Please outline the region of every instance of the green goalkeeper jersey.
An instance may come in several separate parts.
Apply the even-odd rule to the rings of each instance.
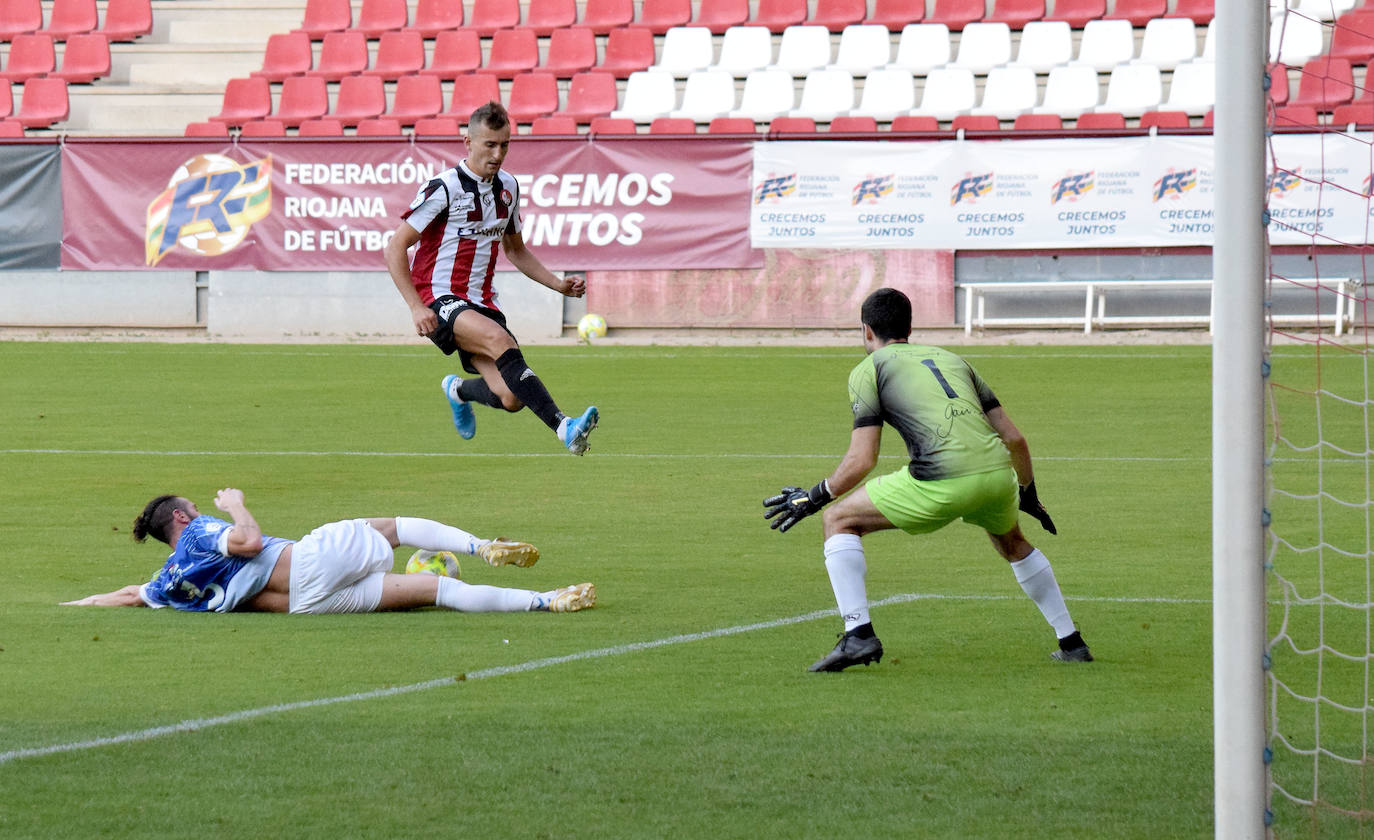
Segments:
[[[910,457],[909,472],[917,480],[937,480],[980,473],[1011,466],[1010,454],[984,413],[1001,405],[992,390],[960,356],[938,347],[893,342],[870,354],[852,370],[848,381],[855,428],[890,423],[904,439]]]

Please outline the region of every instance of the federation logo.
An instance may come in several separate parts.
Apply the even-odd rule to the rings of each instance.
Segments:
[[[1095,188],[1095,171],[1080,173],[1069,173],[1051,185],[1051,204],[1055,204],[1063,200],[1071,203],[1083,198]]]
[[[1300,187],[1302,179],[1299,174],[1301,170],[1300,167],[1290,172],[1281,170],[1269,175],[1267,188],[1270,195],[1275,198],[1283,198],[1288,196]]]
[[[895,177],[891,174],[879,176],[866,176],[853,187],[851,205],[856,206],[862,204],[876,204],[893,191]]]
[[[173,173],[165,190],[148,205],[145,238],[146,265],[155,266],[174,248],[179,246],[199,256],[217,256],[231,251],[244,240],[253,224],[269,215],[271,208],[271,157],[241,164],[219,154],[203,154],[186,161]]]
[[[1158,180],[1153,184],[1153,201],[1157,203],[1164,199],[1178,200],[1197,186],[1197,168],[1184,170],[1169,170]]]
[[[758,205],[770,200],[776,202],[795,192],[797,188],[797,177],[796,172],[781,176],[770,175],[762,180],[755,188],[753,204]]]
[[[950,201],[951,206],[967,201],[973,203],[991,192],[994,181],[994,173],[989,172],[977,175],[967,174],[952,187]]]

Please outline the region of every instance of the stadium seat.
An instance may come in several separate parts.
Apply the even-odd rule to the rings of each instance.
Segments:
[[[1079,116],[1075,125],[1075,130],[1114,130],[1126,128],[1125,115],[1115,112],[1089,112]]]
[[[384,32],[381,36],[370,68],[363,74],[377,76],[386,81],[393,82],[419,73],[423,70],[425,61],[425,49],[424,40],[416,30],[396,30]]]
[[[250,73],[254,77],[260,77],[272,82],[279,82],[290,76],[303,75],[313,68],[313,56],[312,43],[308,35],[300,30],[286,33],[275,33],[269,36],[265,50],[261,69]]]
[[[43,13],[40,0],[5,0],[0,6],[0,42],[11,41],[16,35],[32,34],[42,27]]]
[[[54,41],[50,35],[39,33],[16,35],[11,42],[9,52],[0,78],[15,84],[23,84],[28,79],[41,77],[53,71],[56,66]]]
[[[731,26],[724,34],[718,59],[714,67],[731,73],[740,79],[754,70],[769,66],[773,63],[772,40],[771,32],[765,26]]]
[[[770,121],[768,133],[772,135],[787,133],[814,133],[817,129],[815,121],[808,117],[801,117],[779,116]]]
[[[344,125],[340,120],[332,118],[320,118],[303,121],[297,130],[297,136],[304,137],[344,137]]]
[[[989,114],[978,115],[962,114],[954,117],[951,123],[951,130],[958,131],[1001,131],[1001,124],[997,117]]]
[[[871,72],[865,80],[858,106],[849,113],[854,116],[870,116],[879,121],[887,122],[912,110],[916,106],[915,83],[912,71],[899,67],[886,67]]]
[[[836,58],[832,66],[846,71],[856,76],[865,76],[870,72],[889,63],[892,57],[891,36],[887,28],[879,25],[866,25],[860,24],[845,27],[840,37]]]
[[[1294,14],[1324,22],[1332,21],[1341,14],[1351,10],[1355,8],[1356,0],[1293,0],[1288,5]]]
[[[899,39],[896,56],[892,62],[893,66],[905,69],[916,75],[924,75],[936,68],[949,63],[952,55],[951,41],[949,28],[945,24],[917,23],[906,26],[902,31]]]
[[[111,42],[128,42],[151,33],[153,24],[151,0],[107,0],[104,19],[98,31],[105,35]]]
[[[670,28],[686,26],[690,23],[692,12],[691,0],[642,0],[638,19],[631,26],[648,29],[656,35],[664,35]]]
[[[278,138],[285,137],[287,133],[287,127],[283,121],[276,119],[269,118],[267,119],[255,120],[247,122],[241,127],[239,136],[245,138]]]
[[[281,121],[288,127],[295,127],[305,120],[326,116],[329,112],[329,99],[327,85],[324,78],[317,76],[288,77],[281,84],[280,96],[277,108],[272,117]]]
[[[993,9],[984,20],[985,22],[1004,23],[1014,30],[1022,30],[1029,22],[1042,20],[1047,12],[1045,0],[994,0]]]
[[[95,32],[70,36],[63,52],[60,68],[48,76],[62,79],[71,84],[85,84],[110,75],[111,69],[111,55],[108,39],[104,34]]]
[[[607,37],[601,62],[594,69],[614,74],[617,78],[626,79],[633,73],[644,70],[655,62],[655,47],[652,33],[646,29],[625,28],[612,30]]]
[[[976,103],[976,91],[974,75],[968,68],[942,67],[931,71],[926,78],[920,104],[913,110],[913,114],[933,116],[942,121],[949,121],[959,114],[969,112]]]
[[[615,118],[607,116],[593,118],[589,124],[589,133],[593,135],[632,135],[637,133],[637,127],[634,120],[626,118]]]
[[[1355,97],[1355,85],[1351,63],[1345,59],[1324,56],[1306,61],[1301,70],[1297,93],[1288,102],[1288,106],[1309,106],[1321,112],[1331,112],[1337,106],[1351,103]]]
[[[64,41],[74,35],[92,32],[98,27],[98,14],[95,0],[53,0],[49,12],[48,25],[37,31],[47,34],[57,41]]]
[[[572,77],[577,74],[591,69],[596,64],[597,52],[595,37],[590,29],[576,27],[555,29],[548,38],[546,55],[538,69],[564,79]]]
[[[1208,61],[1191,61],[1179,65],[1172,73],[1168,97],[1162,107],[1167,110],[1181,111],[1194,116],[1201,116],[1215,106],[1215,63]]]
[[[1145,27],[1150,19],[1161,18],[1167,13],[1168,0],[1115,0],[1113,7],[1103,18],[1109,20],[1124,19],[1129,21],[1133,27]]]
[[[442,31],[435,38],[429,65],[419,72],[424,75],[431,75],[443,80],[454,80],[478,70],[482,61],[482,50],[479,36],[473,31],[465,29]]]
[[[877,122],[873,117],[865,116],[840,115],[835,117],[829,122],[828,131],[832,133],[840,132],[853,133],[877,132]]]
[[[204,121],[202,122],[191,122],[186,125],[183,137],[229,138],[229,133],[227,125],[221,122]]]
[[[447,110],[440,115],[455,117],[465,124],[475,110],[488,102],[501,100],[498,79],[493,75],[482,73],[475,73],[462,76],[455,80]]]
[[[530,123],[537,117],[549,115],[558,110],[560,102],[557,78],[550,74],[539,72],[530,72],[518,75],[512,80],[507,108],[512,120],[521,123]]]
[[[1216,30],[1215,21],[1206,25],[1206,33],[1204,37],[1204,44],[1201,52],[1197,60],[1208,61],[1215,61],[1216,54],[1215,39],[1214,35]]]
[[[404,135],[402,121],[389,117],[380,117],[360,121],[355,132],[355,136],[364,137],[399,137]],[[305,123],[302,127],[302,134],[304,133]],[[323,124],[325,120],[317,121]]]
[[[1328,56],[1344,59],[1354,65],[1366,65],[1374,60],[1374,10],[1359,10],[1345,13],[1335,21]]]
[[[240,125],[251,120],[263,118],[270,114],[272,109],[271,89],[267,80],[259,77],[229,79],[226,85],[220,112],[210,117],[211,121],[221,122],[233,125]]]
[[[907,25],[923,21],[925,12],[925,0],[874,0],[872,12],[862,22],[866,24],[884,26],[891,32],[901,32]]]
[[[0,80],[0,119],[8,118],[12,116],[14,111],[13,102],[13,95],[11,83],[5,80]]]
[[[1152,65],[1131,63],[1120,65],[1112,70],[1103,102],[1099,109],[1108,112],[1118,112],[1128,117],[1138,117],[1146,111],[1158,108],[1163,100],[1162,80],[1159,68]]]
[[[750,24],[767,27],[775,34],[783,33],[788,27],[803,24],[808,16],[808,0],[759,0]]]
[[[757,129],[755,122],[750,118],[724,116],[715,118],[708,124],[707,133],[714,134],[751,134],[756,133]]]
[[[588,123],[597,117],[609,115],[618,105],[618,91],[616,79],[613,74],[595,71],[575,74],[569,83],[565,106],[555,114],[569,117],[581,123]]]
[[[848,26],[862,23],[867,13],[867,5],[865,0],[817,0],[815,10],[805,22],[811,25],[825,26],[833,33],[841,32]]]
[[[384,114],[404,125],[412,125],[420,119],[436,116],[443,110],[444,104],[441,84],[438,77],[427,75],[410,75],[397,79],[391,106]]]
[[[16,139],[24,137],[24,130],[22,124],[16,119],[0,119],[0,138],[9,139]]]
[[[631,74],[627,80],[620,107],[610,112],[612,117],[633,119],[638,123],[650,123],[655,117],[664,116],[677,107],[677,97],[675,79],[669,74],[650,71],[639,71]]]
[[[799,104],[787,114],[792,117],[808,117],[818,122],[828,122],[836,116],[847,113],[855,107],[855,98],[853,76],[846,70],[828,67],[809,72],[805,78]]]
[[[1185,129],[1191,127],[1189,115],[1183,111],[1165,110],[1148,111],[1141,115],[1139,125],[1141,129],[1155,128],[1160,129]]]
[[[458,119],[450,116],[441,116],[418,120],[413,128],[413,135],[423,137],[456,137],[461,135],[462,131]]]
[[[1299,65],[1323,53],[1324,49],[1325,28],[1321,21],[1295,15],[1285,15],[1273,20],[1270,26],[1269,49],[1269,58],[1271,62],[1276,61],[1290,66]]]
[[[984,75],[994,67],[1007,64],[1011,59],[1011,35],[1009,26],[1004,23],[973,22],[967,25],[962,31],[955,60],[951,66],[966,68],[973,71],[977,75]]]
[[[1275,109],[1274,126],[1280,128],[1318,129],[1322,124],[1317,108],[1310,106],[1289,104]]]
[[[565,30],[576,25],[577,11],[575,0],[530,0],[526,8],[525,19],[521,26],[531,30],[539,37],[547,37],[558,31]]]
[[[519,26],[521,17],[521,11],[519,0],[473,0],[471,17],[466,21],[464,27],[475,32],[481,37],[490,38],[498,31]]]
[[[1090,21],[1102,18],[1106,14],[1107,8],[1106,0],[1054,0],[1054,9],[1044,19],[1050,21],[1066,21],[1075,30],[1083,30]]]
[[[830,34],[827,28],[819,26],[799,25],[789,27],[783,32],[774,66],[800,77],[812,70],[827,66],[832,62]]]
[[[1276,105],[1283,105],[1288,102],[1290,94],[1290,84],[1286,65],[1274,63],[1270,65],[1269,72],[1270,87],[1269,94],[1270,100]]]
[[[711,31],[707,27],[685,26],[676,26],[666,30],[657,61],[648,68],[653,71],[670,73],[678,78],[684,78],[695,71],[704,70],[714,62],[714,47]]]
[[[532,29],[517,28],[498,30],[491,36],[489,54],[482,71],[504,80],[509,80],[520,74],[532,71],[536,68],[539,58],[538,40]]]
[[[764,123],[791,110],[795,103],[795,84],[790,72],[771,67],[750,72],[745,79],[739,107],[730,113],[731,117],[750,119],[757,123]]]
[[[530,131],[531,135],[574,135],[578,133],[578,121],[570,117],[555,114],[536,118],[532,121]]]
[[[1151,19],[1146,25],[1138,61],[1155,65],[1162,70],[1172,70],[1181,63],[1193,59],[1197,50],[1197,35],[1196,26],[1191,19],[1184,17]]]
[[[306,0],[302,23],[296,31],[303,31],[313,40],[322,40],[327,33],[346,30],[352,26],[352,9],[350,0]]]
[[[1332,125],[1340,127],[1354,126],[1358,129],[1367,130],[1374,126],[1374,101],[1366,101],[1339,106],[1334,110],[1332,118]]]
[[[338,82],[345,77],[363,72],[368,69],[370,58],[367,39],[361,32],[350,30],[346,31],[327,33],[322,40],[319,60],[315,67],[306,72],[305,76],[318,77],[326,81]]]
[[[633,0],[586,0],[579,25],[591,29],[598,35],[608,35],[619,29],[629,27],[634,19],[634,11]]]
[[[648,130],[648,134],[696,134],[696,121],[690,118],[662,116],[651,121]]]
[[[1022,30],[1016,57],[1009,65],[1028,67],[1040,74],[1046,74],[1054,67],[1068,63],[1072,58],[1072,32],[1068,23],[1063,21],[1032,21]]]
[[[994,67],[986,76],[981,103],[970,111],[970,115],[992,115],[1001,120],[1014,120],[1017,116],[1031,111],[1038,105],[1038,89],[1036,72],[1029,67],[1015,66]]]
[[[1053,114],[1063,118],[1076,117],[1095,108],[1100,102],[1101,90],[1097,71],[1092,66],[1081,64],[1072,64],[1052,68],[1048,75],[1041,104],[1032,112],[1038,114]]]
[[[893,119],[889,127],[890,131],[908,131],[931,132],[939,130],[939,122],[935,117],[926,115],[901,115]]]
[[[1013,126],[1013,131],[1061,131],[1063,127],[1062,119],[1058,115],[1048,114],[1024,113],[1016,117]]]
[[[464,22],[464,9],[462,3],[451,0],[417,0],[414,17],[408,28],[419,33],[425,39],[436,38],[441,33],[458,29]]]
[[[985,14],[984,0],[935,0],[931,14],[925,19],[929,23],[938,23],[946,25],[951,31],[962,31],[964,27],[970,23],[983,19]]]
[[[707,27],[715,35],[722,35],[731,27],[743,26],[748,22],[750,9],[748,0],[700,0],[691,25]]]
[[[1076,62],[1089,65],[1099,72],[1108,72],[1116,66],[1133,60],[1135,53],[1135,33],[1130,21],[1122,19],[1114,20],[1094,20],[1089,22],[1083,30]]]
[[[350,28],[360,32],[370,39],[378,39],[386,32],[402,30],[409,24],[407,1],[403,0],[362,0],[357,20]]]
[[[686,79],[681,104],[669,113],[668,117],[689,119],[701,123],[707,123],[717,117],[727,115],[736,108],[735,77],[726,71],[712,69],[693,72]]]
[[[1174,10],[1170,13],[1169,17],[1186,17],[1192,20],[1197,26],[1204,26],[1210,23],[1215,17],[1215,0],[1176,0]]]

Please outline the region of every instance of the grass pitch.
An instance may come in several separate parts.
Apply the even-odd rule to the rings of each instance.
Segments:
[[[980,533],[961,524],[921,539],[890,532],[867,537],[870,597],[887,656],[881,664],[832,676],[805,673],[840,631],[813,519],[782,535],[768,530],[760,500],[785,484],[810,485],[833,469],[850,438],[845,378],[861,349],[592,347],[528,348],[527,357],[568,412],[596,403],[603,417],[587,458],[570,458],[536,418],[479,409],[477,438],[457,439],[438,385],[448,363],[428,347],[286,347],[80,343],[0,343],[0,698],[0,836],[8,838],[171,837],[1000,838],[1198,838],[1211,835],[1209,348],[976,347],[964,350],[1031,440],[1041,496],[1061,531],[1053,538],[1028,519],[1026,533],[1046,551],[1097,662],[1083,667],[1052,664],[1053,634]],[[266,532],[295,539],[319,523],[349,516],[418,515],[538,544],[543,559],[527,570],[463,563],[469,582],[542,588],[591,579],[601,596],[597,609],[572,615],[463,615],[445,612],[310,617],[57,607],[57,602],[148,579],[166,552],[130,541],[129,524],[147,499],[164,491],[187,495],[210,512],[215,490],[237,485]],[[902,466],[900,439],[888,428],[880,471]]]

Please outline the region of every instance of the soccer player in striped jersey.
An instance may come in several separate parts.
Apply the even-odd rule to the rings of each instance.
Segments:
[[[468,379],[452,373],[441,381],[459,435],[467,440],[476,433],[472,402],[515,412],[527,407],[550,428],[573,455],[585,454],[589,433],[597,426],[599,415],[594,405],[575,418],[562,413],[539,377],[528,367],[499,307],[493,279],[499,253],[530,279],[572,298],[585,294],[585,279],[557,276],[547,269],[526,245],[522,237],[518,182],[501,168],[508,151],[512,125],[501,103],[489,102],[472,113],[465,139],[467,158],[422,186],[384,252],[390,276],[410,309],[415,328],[448,355],[458,352],[464,371],[479,375]],[[416,248],[413,260],[407,255],[412,246]]]
[[[863,344],[868,356],[852,370],[848,384],[853,418],[850,448],[833,474],[808,490],[792,486],[763,501],[773,528],[784,531],[843,495],[823,516],[825,564],[846,630],[835,648],[809,668],[813,671],[839,671],[853,665],[879,661],[884,651],[870,620],[866,588],[866,560],[861,536],[880,530],[899,528],[911,534],[931,533],[958,519],[985,529],[996,551],[1008,562],[1021,588],[1034,601],[1060,641],[1051,658],[1068,662],[1092,661],[1091,652],[1074,625],[1047,557],[1027,540],[1018,525],[1018,509],[1032,515],[1050,534],[1058,532],[1037,495],[1028,444],[1006,413],[991,389],[960,356],[937,347],[908,344],[912,315],[910,300],[898,290],[886,288],[873,292],[862,305]],[[877,463],[883,422],[891,424],[904,439],[911,459],[906,467],[860,484]]]

